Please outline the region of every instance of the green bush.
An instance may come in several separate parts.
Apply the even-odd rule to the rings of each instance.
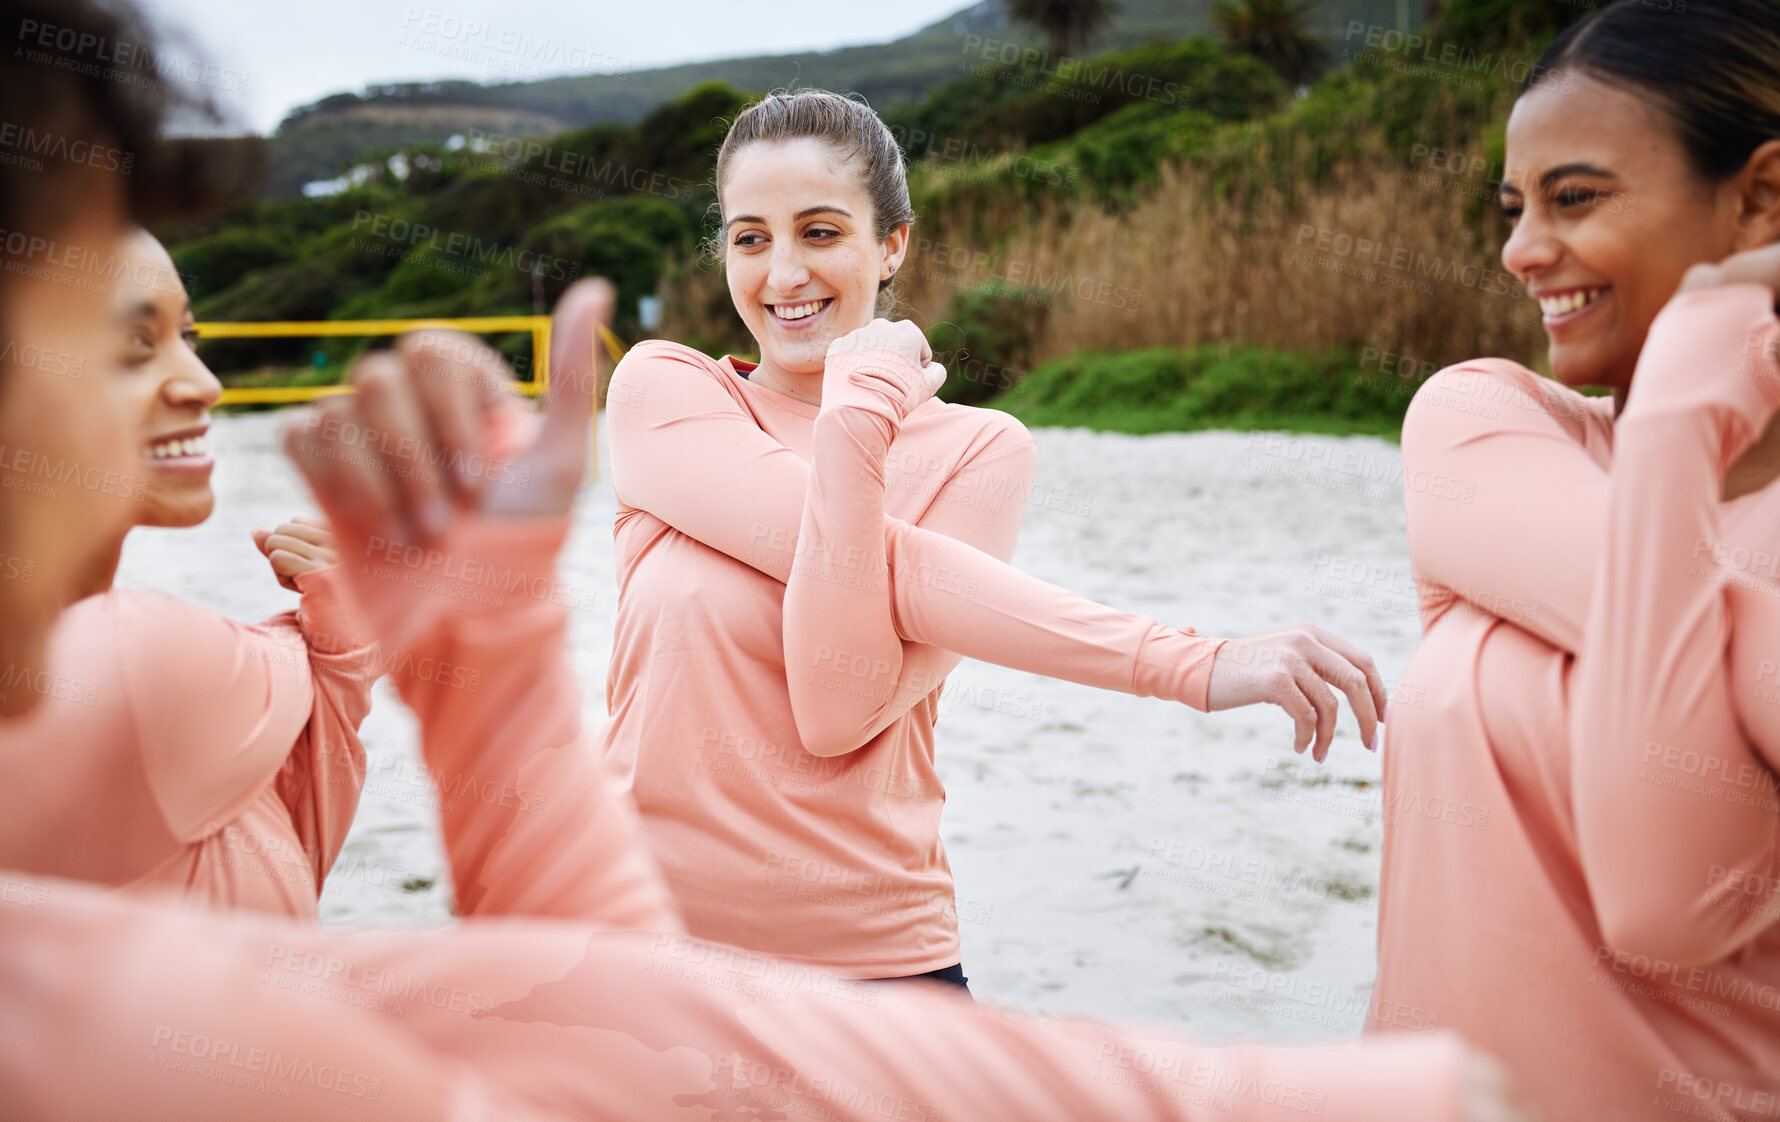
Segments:
[[[991,403],[1033,426],[1067,426],[1136,433],[1209,429],[1278,429],[1371,434],[1395,438],[1416,384],[1389,375],[1363,373],[1354,354],[1343,347],[1313,353],[1211,345],[1191,348],[1157,348],[1121,353],[1084,352],[1042,365]]]
[[[255,271],[294,260],[298,246],[286,232],[276,228],[253,225],[229,227],[185,243],[171,254],[176,268],[196,293],[218,291],[225,281],[231,282]]]
[[[946,401],[974,405],[1016,385],[1033,358],[1035,340],[1047,317],[1048,307],[1037,291],[996,281],[961,290],[954,295],[946,320],[936,323],[930,333],[937,361],[946,366],[949,377],[937,395]]]

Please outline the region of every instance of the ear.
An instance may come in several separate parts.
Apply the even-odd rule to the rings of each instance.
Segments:
[[[879,281],[887,279],[899,269],[907,253],[911,227],[906,223],[889,232],[884,241],[884,256],[880,271]]]
[[[1738,176],[1737,248],[1741,250],[1752,249],[1780,242],[1780,139],[1766,141],[1757,147]]]

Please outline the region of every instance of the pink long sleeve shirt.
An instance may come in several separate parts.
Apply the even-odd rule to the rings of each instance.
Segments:
[[[658,877],[636,839],[635,818],[578,728],[574,683],[561,646],[567,610],[550,593],[567,520],[471,520],[413,562],[431,574],[426,582],[404,581],[386,552],[346,542],[344,563],[387,648],[418,653],[395,679],[419,719],[427,762],[440,781],[518,785],[547,795],[542,814],[517,798],[447,825],[447,849],[467,920],[451,932],[340,936],[271,916],[197,914],[109,896],[70,881],[0,871],[0,1098],[8,1113],[40,1120],[482,1120],[817,1118],[832,1122],[1141,1119],[1163,1122],[1461,1122],[1461,1048],[1450,1034],[1326,1048],[1199,1048],[1161,1025],[1123,1031],[1089,1022],[1048,1022],[987,1010],[934,987],[880,987],[680,934]],[[457,675],[423,671],[420,652],[486,673],[473,695]],[[0,745],[10,744],[15,724],[0,721]]]
[[[607,402],[620,599],[607,689],[610,718],[602,732],[607,756],[638,803],[648,838],[693,934],[866,978],[921,973],[960,961],[951,877],[938,830],[944,794],[934,768],[934,730],[942,681],[962,656],[1203,708],[1217,641],[1098,605],[1008,567],[1034,474],[1035,442],[1008,415],[925,399],[917,367],[890,351],[860,351],[830,361],[825,384],[844,390],[818,407],[750,383],[751,363],[711,359],[679,344],[651,341],[634,347],[614,373]]]
[[[1746,285],[1677,297],[1651,326],[1625,414],[1615,425],[1609,399],[1582,397],[1510,363],[1489,360],[1441,372],[1417,396],[1404,425],[1405,479],[1445,477],[1461,486],[1407,490],[1411,555],[1422,596],[1424,635],[1392,703],[1385,748],[1385,846],[1372,1029],[1451,1027],[1510,1064],[1534,1106],[1552,1118],[1780,1117],[1780,943],[1774,923],[1776,710],[1766,687],[1780,639],[1780,579],[1773,527],[1780,523],[1780,487],[1719,503],[1723,466],[1759,433],[1780,394],[1759,346],[1777,333],[1771,294]]]
[[[296,577],[302,600],[299,608],[248,627],[160,593],[117,588],[79,602],[64,614],[51,641],[50,667],[22,686],[47,695],[0,739],[0,787],[8,791],[8,811],[0,817],[0,866],[93,881],[134,892],[174,889],[191,903],[315,918],[319,892],[353,821],[365,775],[365,756],[357,731],[370,706],[378,655],[355,611],[337,566]]]

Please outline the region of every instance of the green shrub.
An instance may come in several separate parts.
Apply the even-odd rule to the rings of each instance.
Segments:
[[[1352,352],[1344,348],[1309,353],[1211,345],[1191,348],[1157,348],[1121,353],[1085,352],[1039,366],[1010,391],[990,401],[1033,426],[1066,426],[1135,433],[1212,429],[1278,429],[1371,434],[1395,438],[1416,384],[1389,375],[1364,373]]]
[[[976,404],[1016,385],[1033,358],[1035,338],[1043,328],[1049,308],[1037,291],[996,281],[961,290],[954,295],[946,320],[934,325],[930,335],[935,347],[935,359],[947,367],[948,377],[938,394],[943,400],[965,404]]]

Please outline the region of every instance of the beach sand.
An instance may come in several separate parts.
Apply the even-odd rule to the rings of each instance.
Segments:
[[[1272,706],[1204,716],[1169,702],[1118,695],[966,660],[946,683],[938,734],[939,767],[949,793],[942,831],[955,873],[965,970],[979,999],[1036,1011],[1173,1022],[1206,1039],[1324,1040],[1357,1035],[1373,976],[1380,838],[1379,759],[1362,747],[1344,702],[1339,733],[1324,766],[1291,753],[1292,724]],[[1400,456],[1395,445],[1374,439],[1223,433],[1136,436],[1039,429],[1039,471],[1015,565],[1103,602],[1208,634],[1240,636],[1313,621],[1369,650],[1392,686],[1419,636],[1404,534]],[[248,532],[316,508],[278,448],[279,416],[259,412],[215,421],[217,513],[199,529],[133,533],[118,583],[161,590],[242,621],[295,607],[252,545]],[[413,720],[383,683],[363,733],[373,763],[359,818],[321,900],[326,925],[430,927],[450,922],[449,893],[429,782],[419,764]],[[560,579],[576,591],[571,638],[589,724],[602,723],[615,594],[610,477],[605,468],[583,493]]]

